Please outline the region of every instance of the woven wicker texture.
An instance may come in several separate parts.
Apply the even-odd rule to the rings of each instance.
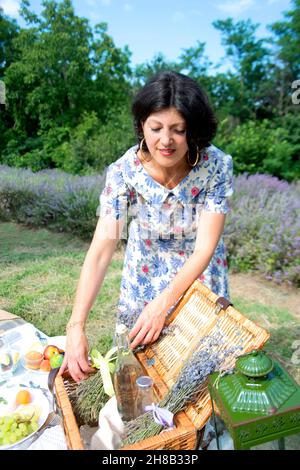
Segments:
[[[231,347],[242,343],[243,349],[239,354],[262,348],[270,336],[268,332],[244,316],[230,305],[226,310],[217,308],[218,296],[211,291],[197,279],[182,297],[167,321],[171,331],[155,343],[136,355],[149,375],[154,379],[156,395],[161,398],[167,393],[174,383],[185,361],[199,346],[200,339],[218,329],[226,339],[226,345]],[[194,449],[198,430],[202,429],[211,415],[212,411],[208,390],[206,386],[195,406],[188,406],[185,412],[178,413],[175,420],[176,429],[168,431],[122,449],[148,450],[153,449],[185,450]],[[70,450],[82,448],[78,428],[76,433],[76,423],[67,394],[68,387],[72,386],[70,380],[66,378],[57,385],[56,378],[56,393],[61,405],[65,419],[64,424]],[[235,360],[233,355],[226,360],[226,365],[234,366]],[[76,439],[72,442],[71,435],[75,431]],[[219,348],[224,347],[220,343]]]
[[[211,333],[217,328],[226,337],[226,346],[234,346],[241,343],[244,349],[238,354],[243,354],[252,350],[262,348],[270,336],[268,332],[255,323],[244,316],[230,305],[226,310],[221,310],[216,314],[218,296],[211,291],[197,279],[187,291],[172,313],[168,322],[172,327],[172,332],[153,344],[148,346],[143,353],[139,353],[138,357],[149,375],[154,379],[156,386],[156,392],[161,398],[166,392],[162,387],[163,383],[169,390],[174,383],[186,359],[197,349],[200,339]],[[206,388],[200,396],[197,405],[186,408],[186,413],[196,428],[201,429],[206,423],[212,412],[208,389]],[[226,366],[234,366],[235,362],[234,356],[227,358]],[[223,344],[219,344],[219,351],[223,348]]]

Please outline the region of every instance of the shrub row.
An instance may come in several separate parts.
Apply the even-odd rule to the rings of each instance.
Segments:
[[[226,224],[224,236],[227,247],[230,268],[234,271],[258,271],[268,278],[280,283],[284,281],[299,286],[300,282],[300,182],[289,183],[268,175],[250,175],[244,174],[235,177],[235,192],[230,201],[231,209]],[[103,188],[105,180],[105,173],[97,176],[75,176],[55,170],[45,170],[35,173],[29,170],[0,166],[0,221],[13,221],[36,227],[43,227],[62,232],[68,232],[90,241],[97,222],[97,209],[99,202],[99,195]]]

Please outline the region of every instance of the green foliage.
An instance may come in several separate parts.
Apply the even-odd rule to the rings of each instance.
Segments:
[[[57,165],[65,171],[76,174],[83,174],[92,173],[96,171],[103,172],[106,166],[118,158],[126,151],[129,146],[133,145],[135,141],[131,117],[128,111],[121,108],[119,112],[113,109],[109,118],[105,124],[101,124],[96,113],[84,114],[81,123],[74,129],[70,132],[70,140],[61,144],[60,146],[56,148],[52,158]]]
[[[300,129],[299,106],[292,102],[292,83],[300,77],[299,53],[300,47],[300,0],[292,0],[290,10],[284,14],[283,20],[270,25],[271,38],[256,38],[258,25],[249,20],[236,21],[231,18],[216,21],[212,24],[219,30],[227,61],[231,62],[231,70],[221,73],[205,54],[205,43],[199,41],[193,46],[183,50],[177,61],[169,61],[160,51],[149,61],[130,68],[131,51],[126,47],[119,49],[107,32],[108,26],[102,22],[92,28],[87,19],[75,15],[71,0],[43,0],[40,15],[31,12],[29,0],[22,0],[21,13],[27,24],[26,28],[19,27],[16,21],[6,17],[0,7],[0,79],[5,81],[7,93],[7,105],[1,106],[0,123],[0,162],[13,166],[30,168],[35,171],[47,168],[60,168],[70,173],[85,174],[101,171],[135,142],[130,107],[133,94],[154,74],[163,70],[174,70],[188,75],[197,81],[207,91],[221,125],[216,144],[233,154],[236,172],[264,172],[289,180],[296,180],[299,176]]]
[[[235,105],[239,105],[237,111],[239,116],[242,121],[255,117],[257,110],[261,105],[261,81],[268,77],[268,71],[270,63],[270,51],[265,47],[266,39],[258,39],[254,36],[259,25],[251,23],[251,20],[242,20],[235,23],[232,18],[227,18],[229,19],[216,21],[212,24],[222,33],[222,43],[225,47],[227,57],[232,63],[237,74],[239,87],[236,87],[235,99]]]
[[[293,164],[293,157],[294,147],[288,138],[288,133],[286,129],[281,127],[274,128],[271,122],[265,120],[261,122],[253,121],[249,121],[232,129],[229,120],[226,119],[221,122],[218,138],[216,141],[217,145],[226,150],[225,151],[234,156],[234,166],[236,174],[246,172],[250,174],[261,173],[266,173],[283,178],[290,181],[295,177],[300,177],[300,168],[299,164]]]
[[[105,23],[96,26],[93,32],[87,20],[76,16],[70,0],[59,2],[45,0],[40,18],[29,11],[28,2],[22,2],[23,16],[31,26],[21,30],[12,41],[16,54],[15,61],[6,64],[4,77],[7,90],[7,109],[13,124],[14,136],[6,134],[6,145],[2,153],[2,162],[14,165],[30,167],[35,170],[56,165],[60,155],[56,157],[57,147],[68,142],[71,137],[71,131],[81,124],[83,115],[87,114],[96,115],[100,125],[106,124],[112,108],[117,109],[126,107],[129,97],[129,86],[128,77],[130,70],[128,65],[130,54],[127,48],[123,50],[116,48],[113,41],[106,33],[107,27]],[[32,139],[37,140],[33,145]],[[5,29],[9,31],[9,24]],[[77,165],[66,165],[72,167]]]

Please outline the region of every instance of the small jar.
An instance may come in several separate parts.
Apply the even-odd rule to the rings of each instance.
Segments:
[[[153,379],[148,376],[141,376],[137,378],[136,383],[138,392],[137,393],[136,404],[136,408],[135,415],[138,416],[146,412],[145,409],[146,406],[151,405],[155,402],[153,388]]]

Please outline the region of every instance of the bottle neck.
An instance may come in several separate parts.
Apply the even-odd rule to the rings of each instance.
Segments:
[[[116,343],[118,350],[118,355],[119,355],[123,356],[124,354],[128,355],[126,354],[132,353],[130,346],[130,341],[127,333],[122,333],[124,334],[117,335],[116,338]]]

